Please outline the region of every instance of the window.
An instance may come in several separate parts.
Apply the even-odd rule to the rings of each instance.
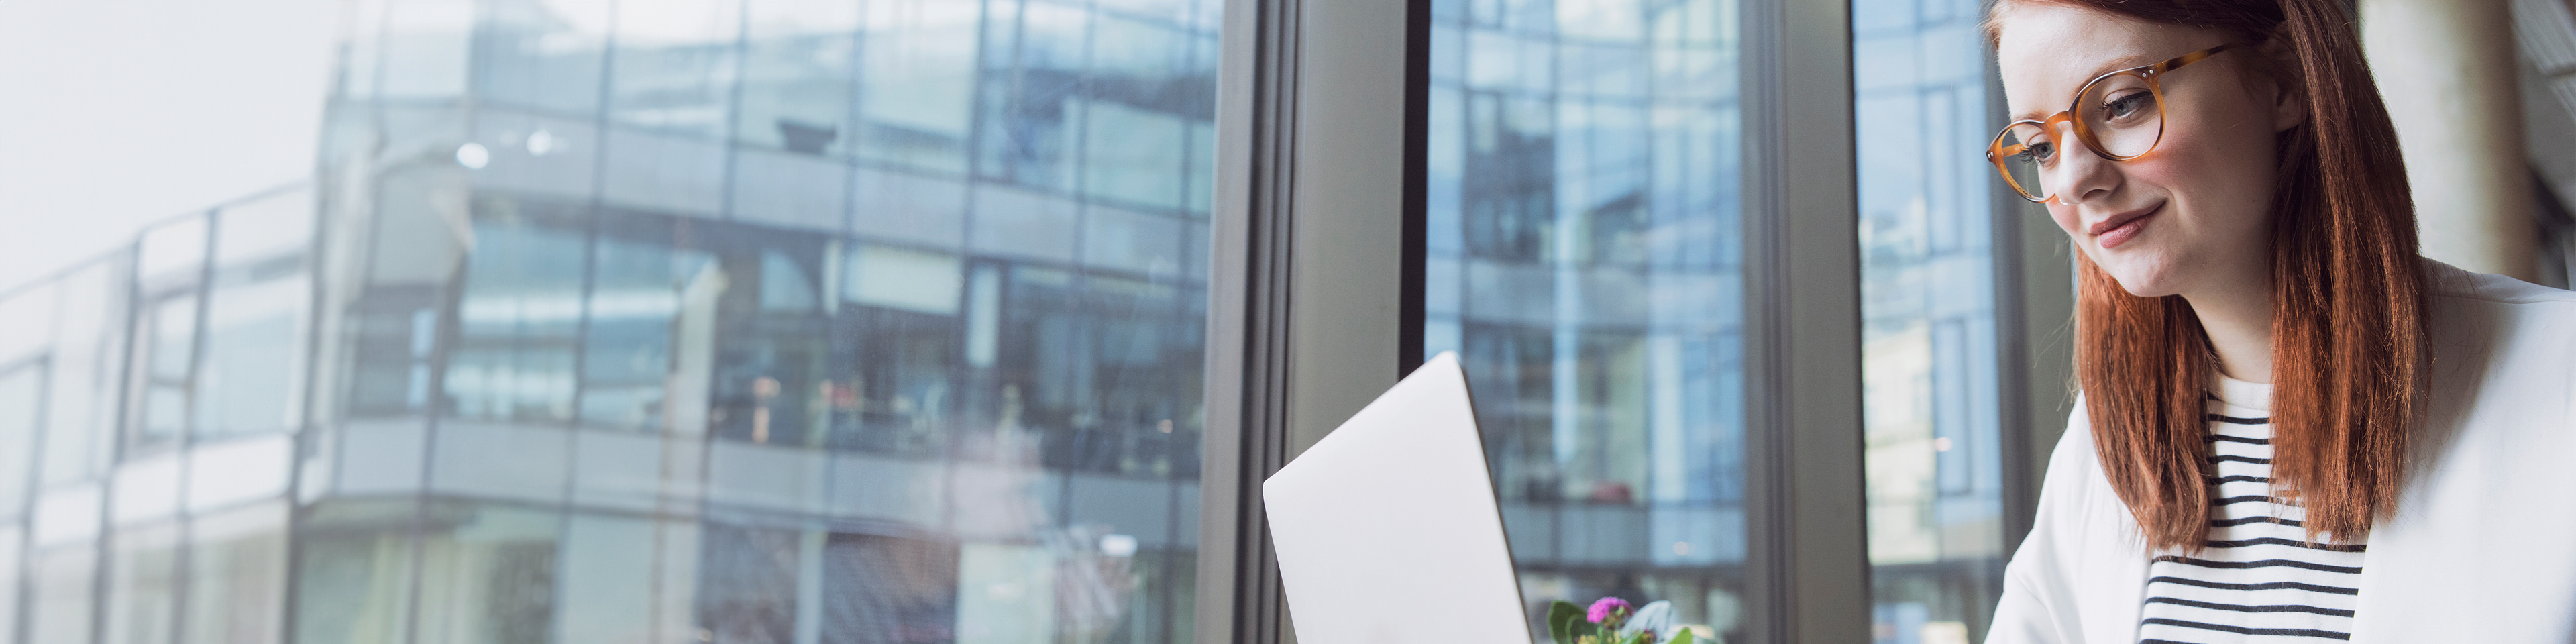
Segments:
[[[1990,103],[1988,57],[1981,51],[1980,4],[1971,0],[1863,1],[1853,11],[1855,107],[1862,270],[1863,409],[1875,634],[1878,642],[1968,642],[1981,640],[2001,586],[2007,543],[2005,479],[2001,343],[2016,340],[1998,331],[1995,218],[2020,214],[1998,208],[1994,183],[1975,158],[2001,106]]]
[[[106,575],[107,585],[103,640],[110,642],[163,642],[172,639],[176,628],[177,574],[179,528],[173,524],[121,528],[112,543],[110,561]]]
[[[287,505],[273,501],[196,517],[189,530],[190,548],[184,573],[186,610],[181,614],[185,642],[218,644],[258,644],[282,640],[287,583]]]
[[[224,209],[217,216],[213,280],[205,322],[206,345],[195,383],[193,430],[201,438],[292,430],[300,421],[305,309],[312,294],[305,259],[313,219],[313,194],[306,190],[290,190]]]
[[[1312,437],[1314,376],[1370,382],[1442,350],[1464,357],[1532,626],[1548,600],[1672,601],[1678,620],[1730,641],[1765,640],[1815,613],[1886,642],[1974,642],[1994,602],[2018,502],[2016,301],[2003,205],[1970,159],[1994,111],[1972,0],[1862,0],[1844,9],[1776,0],[1420,0],[1417,70],[1371,48],[1369,90],[1323,62],[1343,41],[1309,32],[1370,3],[1248,4],[1230,18],[1225,0],[389,0],[351,3],[316,178],[152,226],[125,250],[0,297],[0,471],[26,474],[0,483],[0,641],[431,643],[1209,642],[1277,624],[1277,600],[1258,573],[1258,515],[1201,483],[1255,482]],[[1283,366],[1286,343],[1318,341],[1291,311],[1345,291],[1366,295],[1367,333],[1418,334],[1423,349]],[[1391,133],[1364,154],[1323,144],[1337,100],[1399,88],[1420,121],[1419,160]],[[1361,219],[1421,237],[1369,248],[1368,265],[1409,269],[1297,282],[1338,256],[1294,236]],[[1381,209],[1309,179],[1363,165],[1406,199]],[[1854,504],[1820,523],[1791,482]],[[1807,371],[1794,340],[1854,358]],[[1377,308],[1409,291],[1421,317]],[[1852,65],[1791,65],[1846,52]]]
[[[1741,199],[1739,185],[1741,112],[1732,72],[1739,59],[1733,1],[1605,2],[1536,5],[1440,0],[1433,2],[1424,351],[1458,350],[1469,375],[1526,600],[1534,620],[1551,600],[1581,601],[1614,594],[1636,603],[1670,599],[1682,620],[1740,639],[1746,545]]]

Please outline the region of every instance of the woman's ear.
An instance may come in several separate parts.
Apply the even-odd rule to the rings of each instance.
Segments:
[[[2297,57],[2294,36],[2285,31],[2264,42],[2257,50],[2270,68],[2266,75],[2274,128],[2277,133],[2302,125],[2308,117],[2309,103],[2305,96],[2304,73]]]

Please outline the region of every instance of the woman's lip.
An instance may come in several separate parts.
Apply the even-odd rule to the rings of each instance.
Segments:
[[[2164,204],[2160,203],[2155,206],[2128,214],[2115,216],[2095,225],[2093,231],[2100,247],[2106,249],[2113,248],[2133,238],[2140,233],[2147,220],[2153,215],[2159,213]]]

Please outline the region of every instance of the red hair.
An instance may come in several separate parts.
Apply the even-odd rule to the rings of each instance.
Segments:
[[[2272,203],[2273,481],[2275,494],[2302,505],[2308,538],[2360,538],[2395,506],[2407,461],[2407,437],[2426,409],[2426,308],[2413,207],[2393,125],[2365,63],[2350,18],[2337,0],[2004,0],[1989,15],[1987,38],[1998,39],[2003,3],[2052,2],[2151,22],[2219,31],[2252,50],[2283,53],[2286,61],[2250,64],[2305,105],[2306,119],[2276,137],[2279,167]],[[2101,466],[2152,547],[2193,551],[2202,547],[2209,525],[2211,495],[2204,399],[2216,360],[2192,308],[2180,296],[2135,297],[2080,252],[2074,360]],[[2270,60],[2253,51],[2240,61]]]

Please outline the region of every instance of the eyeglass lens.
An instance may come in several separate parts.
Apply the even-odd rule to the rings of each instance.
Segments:
[[[2144,76],[2125,73],[2106,77],[2086,86],[2077,101],[2074,115],[2084,126],[2083,143],[2101,155],[2122,161],[2149,152],[2160,138],[2163,125],[2159,96]],[[2058,142],[2076,134],[2072,123],[2059,123],[2053,133],[2029,122],[2009,127],[1998,142],[2005,153],[2002,167],[2016,189],[2035,200],[2056,193],[2052,178],[2064,180],[2056,170],[2066,150]]]

